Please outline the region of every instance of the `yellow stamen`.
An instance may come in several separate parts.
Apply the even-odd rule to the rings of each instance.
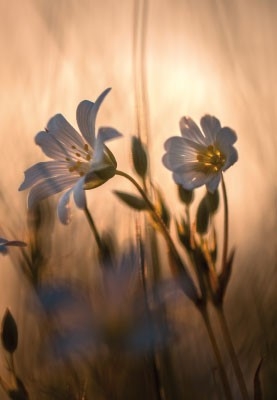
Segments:
[[[217,148],[213,145],[209,145],[208,147],[203,149],[204,150],[199,151],[196,157],[199,163],[198,167],[200,171],[208,174],[209,173],[216,173],[220,171],[224,165],[226,161],[226,156]]]
[[[92,150],[89,146],[88,144],[84,144],[83,149],[81,148],[76,149],[78,148],[72,144],[71,149],[75,150],[75,151],[73,158],[67,157],[64,159],[69,163],[68,167],[68,171],[71,173],[77,173],[81,176],[84,176],[89,170],[90,166],[89,162],[92,158]],[[84,160],[86,161],[81,161],[80,158]]]

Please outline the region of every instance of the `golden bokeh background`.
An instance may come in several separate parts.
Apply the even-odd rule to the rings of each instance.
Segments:
[[[273,345],[277,330],[276,323],[276,238],[277,218],[276,214],[277,94],[276,66],[277,62],[277,2],[273,0],[195,0],[147,0],[146,5],[144,61],[149,118],[148,149],[150,155],[152,179],[161,187],[173,213],[180,212],[170,174],[162,165],[163,143],[170,136],[179,134],[178,122],[182,115],[188,115],[197,121],[205,113],[213,114],[238,133],[239,162],[225,174],[230,205],[231,245],[237,247],[237,257],[227,301],[231,324],[239,326],[234,338],[241,344],[249,335],[249,353],[258,343],[259,351],[250,360],[258,360],[269,344]],[[134,82],[134,29],[139,0],[23,0],[0,0],[0,123],[1,169],[0,194],[2,202],[0,217],[1,236],[20,239],[24,238],[26,226],[26,192],[19,193],[18,188],[23,179],[23,170],[43,158],[39,148],[34,145],[33,136],[45,127],[50,117],[60,112],[76,127],[75,111],[79,102],[84,99],[94,100],[106,87],[113,87],[100,112],[97,123],[113,126],[125,135],[110,146],[116,156],[120,169],[130,171],[130,136],[136,134],[136,116]],[[130,228],[128,221],[133,218],[133,213],[114,200],[111,190],[129,187],[117,177],[106,185],[88,194],[90,208],[100,229],[114,225],[121,236],[128,236]],[[15,303],[20,308],[20,295],[15,296],[14,290],[21,287],[18,272],[11,266],[7,257],[3,257],[1,272],[0,311]],[[69,229],[80,229],[80,247],[85,246],[86,228],[82,213],[74,208],[73,228],[55,226],[61,235],[69,236]],[[263,328],[264,334],[262,341],[256,341]]]

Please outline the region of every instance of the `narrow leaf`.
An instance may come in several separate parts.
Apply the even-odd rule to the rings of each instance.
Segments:
[[[141,198],[132,194],[126,193],[127,192],[117,191],[116,190],[112,192],[119,198],[119,199],[132,208],[139,211],[146,210],[148,209],[148,207],[145,201]]]
[[[260,372],[263,360],[262,357],[261,359],[256,370],[254,378],[254,400],[263,400],[262,389],[260,379]]]

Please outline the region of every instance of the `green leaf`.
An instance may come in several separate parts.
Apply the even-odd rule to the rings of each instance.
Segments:
[[[145,201],[141,198],[137,196],[124,192],[115,190],[113,192],[119,199],[132,208],[139,211],[146,210],[148,209],[148,207]]]
[[[177,185],[178,189],[178,193],[180,201],[187,205],[188,206],[193,202],[194,198],[194,191],[192,190],[188,190],[184,189],[182,185]]]
[[[10,311],[7,309],[4,315],[2,322],[2,332],[1,336],[2,342],[4,349],[10,353],[12,353],[16,350],[18,342],[18,335],[17,326],[15,321]]]
[[[134,167],[137,174],[143,178],[144,178],[147,172],[147,167],[148,163],[147,158],[147,154],[144,146],[141,141],[142,140],[138,137],[134,136],[132,138],[132,149],[131,147],[132,153],[132,158]]]
[[[204,234],[207,232],[209,223],[210,215],[208,204],[206,200],[206,195],[201,201],[198,207],[196,218],[196,229],[199,234]]]

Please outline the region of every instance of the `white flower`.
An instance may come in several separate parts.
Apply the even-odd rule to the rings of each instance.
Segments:
[[[73,193],[74,200],[77,206],[83,210],[86,206],[86,198],[84,190],[91,189],[101,185],[114,176],[117,165],[116,161],[112,153],[104,144],[104,142],[121,136],[119,132],[112,128],[108,127],[103,127],[99,128],[97,138],[95,134],[95,122],[98,110],[102,102],[111,89],[106,89],[97,99],[95,103],[86,100],[81,102],[78,107],[76,113],[77,122],[82,136],[73,128],[60,113],[51,118],[45,130],[38,133],[35,138],[35,143],[39,145],[44,153],[54,160],[38,163],[26,170],[24,181],[19,188],[19,190],[31,189],[28,196],[28,208],[34,207],[39,201],[57,193],[67,190],[60,198],[57,209],[59,220],[66,225],[70,219],[70,211],[69,207],[70,195]]]
[[[173,172],[173,178],[176,183],[182,185],[186,190],[191,190],[200,186],[206,185],[208,191],[214,192],[220,183],[221,172],[226,170],[238,160],[238,155],[236,150],[233,146],[237,139],[235,132],[231,129],[227,127],[221,127],[220,121],[216,118],[206,114],[200,121],[202,132],[192,119],[184,116],[180,121],[181,137],[171,137],[165,143],[165,147],[166,153],[163,158],[163,162],[166,167]]]

